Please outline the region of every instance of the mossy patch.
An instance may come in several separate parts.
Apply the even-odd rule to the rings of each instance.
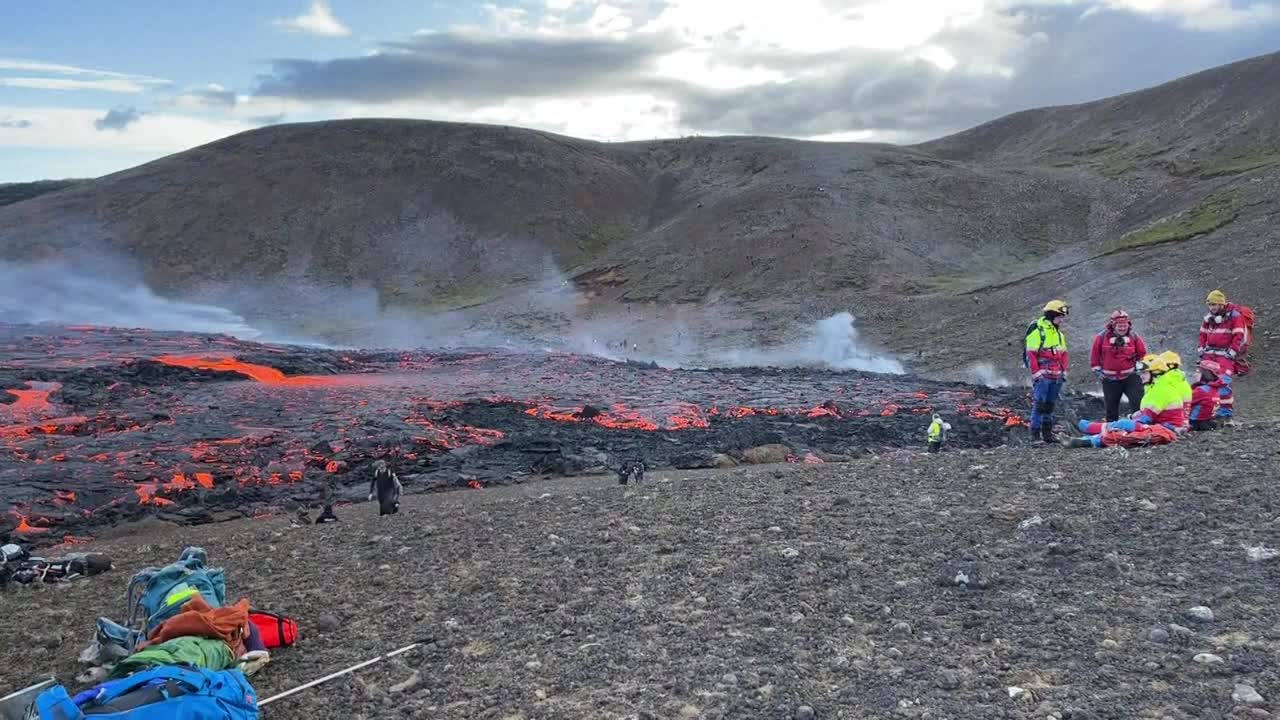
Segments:
[[[1164,220],[1146,228],[1126,234],[1120,238],[1116,245],[1116,249],[1133,248],[1186,240],[1212,232],[1234,221],[1239,214],[1233,199],[1227,195],[1214,195],[1207,198],[1194,208]]]
[[[1234,175],[1269,166],[1280,164],[1280,152],[1265,152],[1241,156],[1224,160],[1202,171],[1201,176],[1207,178]]]

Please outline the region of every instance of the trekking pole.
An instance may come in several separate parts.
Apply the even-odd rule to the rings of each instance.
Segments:
[[[416,642],[372,659],[365,661],[323,677],[306,683],[302,685],[270,697],[264,700],[259,701],[258,706],[261,707],[275,701],[316,686],[376,663],[382,660],[399,655],[419,646],[420,642]]]

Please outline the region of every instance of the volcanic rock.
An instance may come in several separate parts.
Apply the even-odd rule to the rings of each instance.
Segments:
[[[747,449],[743,453],[744,461],[750,464],[773,464],[784,463],[793,452],[789,447],[779,444],[768,444]]]

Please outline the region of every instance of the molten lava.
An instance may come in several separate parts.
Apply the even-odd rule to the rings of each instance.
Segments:
[[[279,370],[268,366],[245,363],[229,357],[210,357],[163,355],[154,359],[158,362],[168,365],[196,369],[238,373],[260,383],[272,385],[307,386],[323,386],[337,384],[336,379],[331,377],[311,376],[297,376],[289,377]]]

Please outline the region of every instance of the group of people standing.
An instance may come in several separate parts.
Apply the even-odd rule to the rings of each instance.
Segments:
[[[1247,358],[1254,318],[1250,308],[1229,302],[1223,292],[1216,289],[1205,298],[1208,310],[1200,327],[1197,370],[1193,383],[1183,374],[1181,357],[1174,351],[1152,352],[1143,338],[1134,329],[1131,317],[1123,309],[1112,312],[1104,330],[1094,337],[1089,364],[1101,383],[1106,419],[1100,422],[1080,421],[1077,426],[1084,436],[1063,438],[1062,444],[1071,447],[1166,444],[1188,430],[1212,430],[1235,415],[1232,381],[1250,371]],[[1042,316],[1028,327],[1025,342],[1025,366],[1030,370],[1033,384],[1030,426],[1034,439],[1048,443],[1055,442],[1056,407],[1070,364],[1063,324],[1071,310],[1063,300],[1052,300],[1043,307]],[[1127,399],[1131,415],[1120,418],[1121,399]]]

